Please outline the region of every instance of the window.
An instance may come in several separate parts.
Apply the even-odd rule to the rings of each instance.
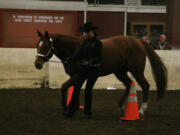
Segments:
[[[135,22],[137,23],[131,23],[131,35],[137,37],[137,38],[141,38],[145,36],[147,37],[150,42],[156,42],[154,41],[158,40],[160,34],[167,32],[165,30],[165,23],[148,23],[150,22],[144,23],[139,23]]]
[[[87,3],[94,4],[124,4],[124,0],[86,0],[89,2]],[[162,5],[166,5],[167,4],[167,0],[141,0],[142,5],[157,5],[155,6]]]
[[[89,2],[87,3],[94,4],[124,4],[124,0],[86,0]]]
[[[142,0],[142,5],[166,5],[167,4],[167,0]]]

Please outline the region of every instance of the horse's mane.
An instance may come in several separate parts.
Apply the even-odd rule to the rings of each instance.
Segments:
[[[83,37],[85,36],[76,36],[61,34],[51,34],[51,38],[52,37],[56,39],[60,39],[61,41],[70,42],[77,44],[81,44],[81,42],[82,42],[84,38]]]
[[[77,52],[78,50],[81,46],[82,45],[84,36],[74,36],[62,34],[50,34],[50,36],[53,40],[55,44],[56,48],[62,56],[62,57],[66,57],[71,55]]]

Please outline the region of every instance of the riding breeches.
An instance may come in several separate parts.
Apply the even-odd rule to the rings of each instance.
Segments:
[[[97,75],[98,71],[97,68],[83,68],[80,73],[76,82],[74,86],[74,90],[70,104],[73,108],[75,108],[77,103],[78,103],[79,99],[79,93],[85,80],[87,80],[85,88],[85,104],[84,113],[88,115],[91,115],[91,111],[92,97],[92,89],[97,79]],[[71,111],[76,110],[74,109]]]

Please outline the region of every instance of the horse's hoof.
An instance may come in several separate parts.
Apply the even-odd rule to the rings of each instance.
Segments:
[[[66,112],[67,110],[67,108],[63,107],[62,108],[63,112]]]
[[[65,117],[69,117],[69,118],[73,116],[73,113],[70,113],[69,111],[65,111],[62,113]]]
[[[86,119],[90,119],[91,117],[91,115],[89,114],[84,114],[82,117]]]
[[[121,111],[125,111],[125,106],[121,106],[123,107],[118,107],[118,109],[117,110],[121,112]]]
[[[144,116],[144,111],[141,111],[140,109],[139,114],[139,115]]]

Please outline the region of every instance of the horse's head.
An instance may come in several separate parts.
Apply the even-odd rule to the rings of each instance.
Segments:
[[[47,31],[46,30],[44,36],[41,32],[37,31],[39,38],[40,38],[37,44],[37,51],[35,63],[34,63],[36,68],[39,69],[41,69],[42,68],[44,63],[48,61],[53,55],[54,49],[52,37],[51,39]]]

